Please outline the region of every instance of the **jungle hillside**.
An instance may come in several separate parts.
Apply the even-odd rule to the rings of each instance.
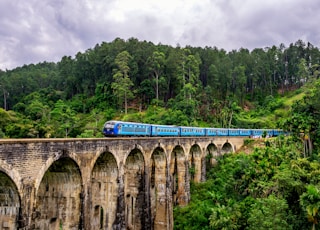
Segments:
[[[288,119],[289,109],[294,101],[303,98],[305,92],[300,89],[308,83],[312,85],[319,77],[320,51],[310,43],[299,40],[288,47],[282,45],[255,49],[251,51],[244,48],[228,52],[216,47],[175,47],[143,41],[132,38],[125,40],[117,38],[111,42],[102,42],[82,53],[78,52],[74,57],[64,55],[58,63],[45,62],[27,65],[10,70],[0,70],[0,90],[1,94],[0,107],[0,138],[11,138],[88,137],[102,137],[101,129],[105,121],[112,119],[150,123],[207,127],[240,128],[282,128],[284,120]]]
[[[174,207],[174,229],[320,229],[318,225],[320,218],[320,170],[319,156],[320,130],[320,51],[310,43],[298,40],[287,47],[283,44],[249,50],[245,48],[229,51],[213,47],[174,47],[131,38],[127,40],[117,38],[111,42],[104,42],[72,56],[65,56],[57,63],[48,62],[26,65],[10,70],[0,70],[0,138],[102,137],[101,129],[104,123],[111,119],[159,124],[231,128],[277,128],[288,131],[291,135],[259,140],[247,139],[244,148],[236,154],[228,154],[218,157],[216,166],[207,171],[206,182],[191,185],[191,203],[184,207]]]

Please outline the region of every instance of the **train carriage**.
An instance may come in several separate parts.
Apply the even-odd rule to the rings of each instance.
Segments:
[[[267,137],[273,137],[274,135],[274,130],[272,129],[267,129],[265,130]]]
[[[274,133],[273,129],[252,129],[252,137],[254,138],[258,138],[258,137],[260,138],[264,136],[265,135],[267,136],[265,137],[270,137],[274,136]]]
[[[251,135],[253,138],[262,137],[264,130],[262,129],[252,129],[252,135]]]
[[[229,134],[229,129],[221,128],[205,128],[206,132],[206,136],[228,136]]]
[[[206,136],[217,136],[217,128],[207,128],[205,129],[206,131]]]
[[[273,132],[273,136],[277,136],[285,134],[283,131],[283,130],[278,129],[274,129]]]
[[[239,136],[246,136],[250,137],[252,134],[252,130],[250,129],[239,129]]]
[[[228,136],[229,134],[229,129],[221,128],[216,128],[217,132],[217,136]]]
[[[175,126],[159,125],[151,125],[151,135],[154,136],[180,136],[180,127]]]
[[[276,129],[238,129],[216,128],[208,128],[192,127],[182,126],[164,125],[148,124],[132,122],[127,122],[111,120],[105,123],[102,131],[105,136],[169,136],[220,136],[246,136],[255,138],[259,137],[259,138],[265,135],[268,137],[277,136],[283,134],[289,134],[282,130]]]
[[[228,136],[239,136],[240,134],[240,130],[238,129],[229,129],[228,132]]]
[[[205,136],[206,134],[205,128],[193,127],[187,127],[183,126],[182,128],[181,126],[180,132],[180,136]]]
[[[106,136],[150,136],[151,134],[151,125],[147,124],[130,122],[114,121],[109,121],[104,124],[103,133]]]

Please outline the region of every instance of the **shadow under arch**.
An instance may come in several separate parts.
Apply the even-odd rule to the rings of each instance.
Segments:
[[[125,216],[125,222],[128,229],[142,229],[142,227],[148,229],[148,208],[146,202],[146,180],[147,180],[145,172],[145,162],[143,154],[139,148],[135,148],[131,150],[125,161],[124,176],[124,182]]]
[[[202,177],[202,181],[204,181],[207,179],[208,175],[208,174],[213,167],[217,164],[217,156],[218,158],[220,154],[219,153],[218,147],[213,143],[210,143],[207,147],[206,149],[204,158],[203,162],[203,168],[204,166]]]
[[[9,229],[18,229],[19,227],[19,221],[21,217],[21,209],[20,211],[21,203],[21,197],[20,197],[18,189],[14,181],[7,174],[7,173],[1,171],[1,168],[0,170],[0,219],[1,227],[5,226]]]
[[[69,158],[74,161],[78,168],[79,168],[81,174],[81,170],[79,166],[80,165],[79,162],[80,162],[79,158],[76,153],[73,153],[66,150],[61,150],[61,152],[57,153],[51,157],[47,159],[46,163],[42,166],[35,181],[35,194],[37,194],[41,181],[42,181],[45,174],[52,165],[57,161],[62,158]]]
[[[153,229],[168,229],[168,218],[169,212],[168,214],[167,191],[167,161],[165,152],[163,148],[158,147],[153,150],[151,157],[149,169],[150,175],[150,196],[151,216],[153,225]]]
[[[202,163],[201,160],[202,152],[200,146],[197,144],[195,144],[191,147],[188,159],[189,165],[188,164],[189,168],[190,180],[196,182],[200,182],[201,180]]]
[[[11,167],[12,166],[8,164],[0,159],[0,171],[4,172],[15,184],[19,193],[20,198],[22,194],[21,193],[22,184],[21,183],[21,177],[18,171]]]
[[[36,198],[34,210],[35,215],[33,217],[32,221],[36,229],[82,229],[82,217],[83,203],[82,201],[83,193],[81,172],[76,162],[68,156],[63,156],[52,163],[43,176],[36,194]]]
[[[227,142],[225,143],[224,143],[221,149],[221,154],[224,155],[222,154],[232,153],[233,151],[233,145],[232,147],[231,143]]]
[[[183,148],[179,145],[178,145],[176,146],[175,146],[170,155],[169,175],[171,184],[171,188],[173,203],[173,205],[178,205],[183,206],[187,204],[189,200],[189,196],[186,192],[187,176],[187,163],[185,153]]]
[[[91,186],[89,187],[90,201],[90,225],[91,229],[112,229],[112,226],[116,218],[118,197],[119,197],[119,183],[118,185],[119,177],[119,172],[116,160],[114,156],[111,152],[106,151],[101,154],[97,159],[92,170],[91,175]],[[99,207],[99,212],[97,208],[97,207]]]

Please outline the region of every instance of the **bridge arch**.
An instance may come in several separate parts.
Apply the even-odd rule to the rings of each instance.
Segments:
[[[199,145],[197,144],[195,144],[191,146],[190,151],[188,155],[189,168],[190,180],[194,181],[195,182],[200,182],[201,180],[201,166],[202,164],[201,159],[202,155],[202,151]]]
[[[92,161],[90,161],[90,171],[91,173],[93,169],[97,162],[98,158],[100,158],[102,154],[108,153],[112,154],[112,155],[114,158],[117,164],[117,168],[119,169],[119,167],[121,159],[119,159],[118,155],[114,153],[116,152],[111,148],[108,147],[110,146],[103,146],[105,147],[98,148],[92,159]]]
[[[150,179],[150,196],[151,216],[153,225],[152,229],[167,229],[168,219],[167,221],[168,215],[167,186],[167,160],[166,156],[165,149],[159,146],[154,149],[152,153],[149,165]]]
[[[228,142],[226,142],[222,145],[221,152],[222,155],[228,153],[233,153],[234,151],[234,146],[231,144],[233,143],[231,143],[227,141]]]
[[[215,166],[217,162],[216,158],[220,155],[220,153],[219,149],[215,143],[211,142],[212,143],[209,143],[205,149],[204,154],[202,169],[202,173],[201,178],[202,181],[205,181],[207,177],[207,173]]]
[[[10,178],[15,184],[20,192],[21,206],[21,218],[18,223],[24,228],[46,228],[51,222],[57,224],[51,228],[60,228],[60,223],[64,229],[72,225],[64,225],[64,220],[73,225],[81,225],[80,228],[90,229],[91,220],[97,220],[100,228],[110,226],[112,215],[100,200],[108,200],[103,197],[94,204],[92,187],[99,187],[99,182],[92,186],[92,181],[97,178],[95,174],[111,173],[117,179],[117,186],[113,188],[118,190],[117,208],[115,212],[116,218],[112,227],[119,229],[144,227],[150,229],[171,229],[173,225],[173,204],[183,205],[188,204],[190,197],[190,178],[188,172],[188,160],[193,157],[193,163],[201,150],[202,154],[201,170],[204,175],[204,160],[207,155],[217,156],[225,150],[234,150],[243,144],[243,137],[188,137],[182,138],[174,137],[144,138],[132,137],[130,138],[122,138],[70,139],[38,139],[0,140],[0,157],[4,162],[0,161],[0,172],[5,172],[6,180]],[[54,193],[49,185],[49,192],[44,181],[49,179],[58,181],[58,174],[67,172],[51,170],[60,166],[66,165],[76,175],[70,179],[71,183],[64,183],[66,176],[61,176],[62,182],[56,186],[55,192],[62,194],[53,198],[48,192]],[[77,215],[79,202],[83,208],[80,215],[80,221],[76,222],[76,217],[62,208],[63,214],[57,207],[49,214],[44,212],[50,209],[50,205],[73,206]],[[104,196],[110,189],[95,193]],[[162,196],[165,196],[165,203],[167,210],[163,207]],[[48,222],[42,217],[42,213],[48,217]],[[167,227],[161,225],[161,221],[166,219],[165,223]],[[102,189],[105,180],[104,177],[100,185]],[[74,195],[70,190],[70,186],[74,188]],[[166,175],[165,180],[161,179],[162,175]],[[108,166],[115,170],[110,172]],[[67,193],[59,188],[64,187]],[[165,184],[165,189],[159,185]],[[77,201],[71,200],[77,196]],[[22,152],[24,157],[20,158]]]
[[[108,151],[104,151],[106,152],[101,153],[97,159],[91,172],[91,178],[90,176],[91,183],[89,187],[90,211],[90,223],[91,229],[112,229],[112,225],[116,219],[117,199],[119,191],[118,192],[119,187],[118,183],[119,175],[119,171],[116,160],[113,154]]]
[[[47,171],[54,163],[55,162],[62,158],[68,157],[74,161],[79,169],[81,170],[81,168],[79,167],[81,160],[79,156],[76,153],[70,152],[66,150],[62,150],[59,152],[54,154],[47,159],[45,163],[41,168],[39,172],[37,177],[35,179],[35,193],[37,193],[37,191],[44,176]]]
[[[51,164],[44,174],[36,193],[36,197],[34,205],[34,212],[35,214],[32,218],[36,229],[59,229],[57,228],[76,229],[81,228],[82,222],[81,212],[83,209],[82,204],[83,191],[81,172],[77,163],[66,154],[62,154],[58,159]]]
[[[187,164],[186,155],[183,147],[179,145],[178,145],[173,148],[173,149],[170,155],[169,175],[171,183],[171,187],[173,203],[175,205],[180,205],[182,206],[187,204],[189,200],[189,196],[186,192],[187,181]]]
[[[19,192],[19,193],[20,198],[22,194],[21,187],[22,189],[21,181],[21,177],[19,172],[10,165],[0,159],[0,171],[4,172],[7,176],[8,175],[15,184]]]
[[[140,229],[144,226],[146,226],[147,217],[146,210],[146,185],[145,162],[144,155],[140,148],[135,144],[135,148],[131,150],[125,161],[124,183],[125,207],[125,221],[127,225],[127,228],[131,229],[134,226],[135,229]]]
[[[206,148],[205,156],[206,160],[206,165],[211,167],[207,167],[208,169],[216,164],[216,159],[219,155],[220,157],[220,153],[219,149],[216,144],[212,143],[210,143]]]

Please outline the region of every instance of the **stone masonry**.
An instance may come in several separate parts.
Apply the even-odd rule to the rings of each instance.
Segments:
[[[197,182],[204,181],[207,168],[212,166],[215,162],[214,158],[224,153],[233,152],[243,145],[243,137],[233,137],[147,138],[138,138],[60,139],[0,139],[0,230],[22,229],[26,230],[37,229],[83,229],[87,230],[102,229],[142,229],[169,230],[173,229],[173,206],[178,205],[187,205],[190,199],[190,180]]]

